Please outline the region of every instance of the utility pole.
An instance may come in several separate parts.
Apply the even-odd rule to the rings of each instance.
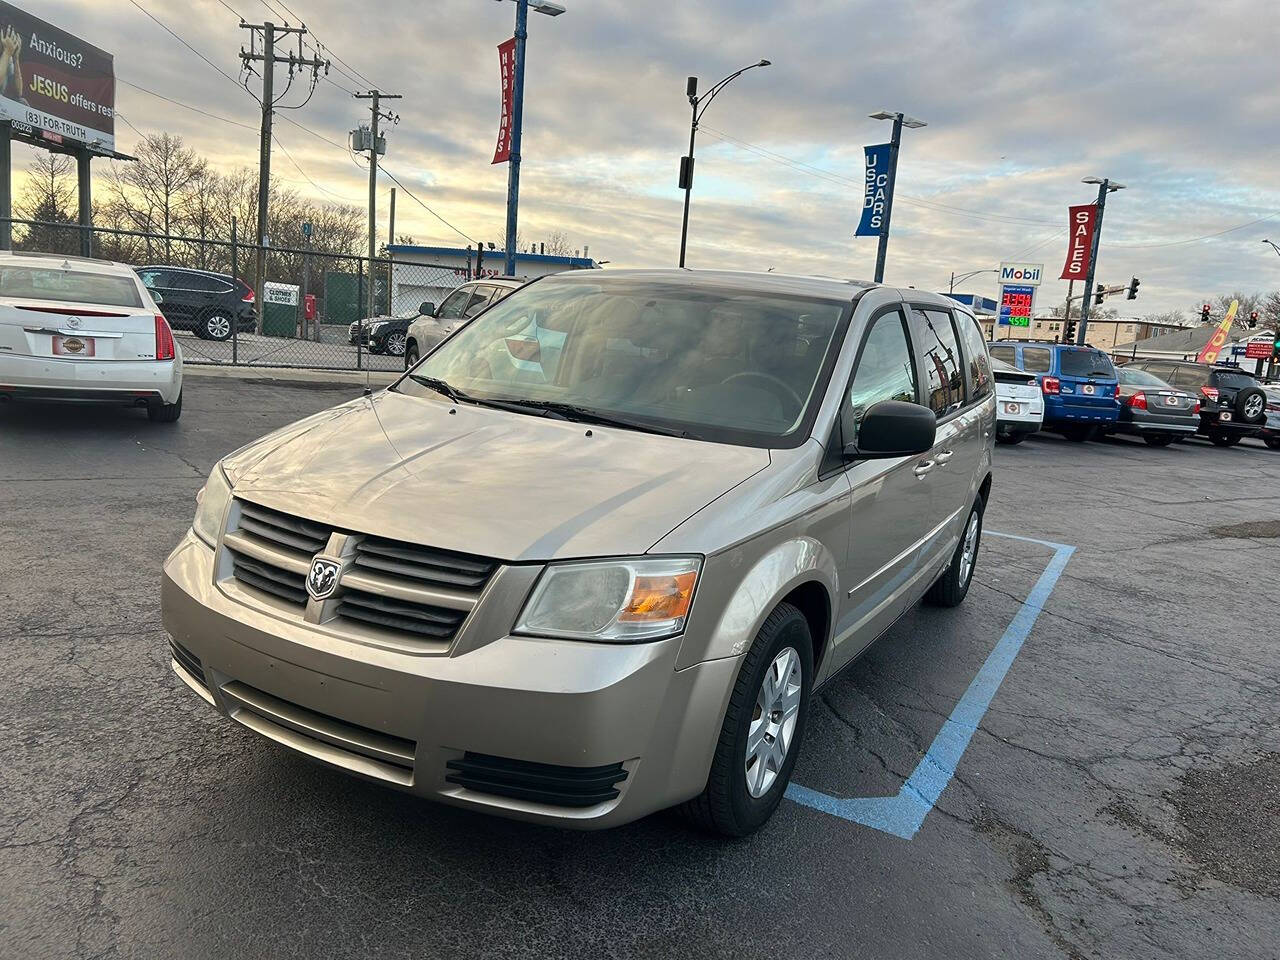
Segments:
[[[1106,178],[1087,177],[1081,182],[1098,184],[1097,215],[1093,233],[1081,309],[1080,321],[1076,334],[1076,344],[1082,346],[1087,343],[1087,330],[1090,302],[1093,296],[1096,265],[1107,195],[1111,192],[1124,189],[1125,185],[1113,182]]]
[[[354,93],[356,99],[371,100],[371,118],[369,152],[368,246],[369,272],[369,286],[367,300],[367,318],[375,316],[376,300],[376,284],[374,262],[376,254],[376,194],[377,160],[379,153],[379,123],[382,118],[395,123],[399,123],[399,115],[381,111],[380,102],[385,99],[402,99],[401,95],[384,93],[375,88],[365,93]],[[381,149],[385,153],[385,143]]]
[[[388,238],[387,244],[388,248],[395,243],[395,226],[396,198],[397,192],[395,187],[392,187],[390,191],[389,217]]]
[[[261,333],[265,309],[265,284],[269,196],[273,112],[277,104],[274,92],[274,71],[277,64],[289,66],[287,93],[296,73],[310,67],[312,74],[311,89],[317,84],[321,68],[328,74],[329,62],[316,57],[306,58],[303,53],[302,38],[307,32],[306,26],[278,26],[269,21],[259,24],[242,22],[239,27],[250,31],[250,47],[248,51],[241,47],[240,56],[246,72],[254,72],[252,63],[263,64],[261,107],[259,178],[257,211],[255,296],[257,308],[256,332]],[[285,57],[275,54],[275,38],[295,34],[298,39],[298,52]],[[259,35],[262,43],[261,52],[257,51]]]

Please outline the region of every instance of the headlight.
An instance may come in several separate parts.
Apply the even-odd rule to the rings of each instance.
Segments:
[[[197,496],[197,508],[192,525],[193,530],[199,538],[211,546],[216,546],[221,527],[231,496],[231,487],[220,464],[215,466],[205,485]]]
[[[702,560],[694,557],[665,558],[558,563],[547,566],[517,621],[515,633],[549,637],[615,642],[654,640],[676,635],[684,630]]]

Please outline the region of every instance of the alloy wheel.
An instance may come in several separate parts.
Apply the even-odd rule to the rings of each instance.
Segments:
[[[1264,405],[1264,398],[1260,396],[1255,395],[1249,397],[1244,406],[1243,411],[1243,415],[1246,420],[1255,420],[1262,413]]]
[[[395,356],[400,356],[404,354],[406,346],[406,335],[403,333],[393,333],[388,336],[385,345],[386,352]]]
[[[227,338],[231,335],[231,322],[225,315],[215,314],[207,318],[205,324],[205,328],[207,336],[215,340],[223,340]]]
[[[748,731],[744,767],[748,791],[753,798],[763,797],[774,785],[784,764],[794,737],[800,705],[803,679],[800,655],[789,645],[781,650],[765,672],[756,701]]]

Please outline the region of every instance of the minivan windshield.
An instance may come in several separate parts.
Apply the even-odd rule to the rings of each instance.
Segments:
[[[1112,379],[1116,377],[1115,369],[1108,355],[1097,349],[1065,349],[1060,352],[1060,375],[1076,377],[1099,377]]]
[[[521,412],[618,425],[709,440],[755,446],[796,446],[829,372],[828,358],[852,303],[664,279],[556,277],[530,284],[491,307],[416,365],[394,389],[409,394],[443,393],[464,402],[488,403]]]

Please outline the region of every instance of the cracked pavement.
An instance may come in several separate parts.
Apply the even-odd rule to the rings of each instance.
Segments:
[[[158,609],[159,564],[190,521],[195,494],[215,459],[270,429],[358,394],[359,389],[192,377],[179,424],[152,425],[140,411],[0,406],[0,616],[9,661],[1,676],[0,957],[527,957],[531,956],[1180,958],[1280,956],[1280,710],[1280,634],[1264,620],[1280,601],[1280,456],[1251,441],[1224,451],[1197,441],[1157,450],[1125,440],[1079,445],[1047,435],[999,450],[988,529],[1076,545],[1074,554],[937,805],[910,842],[786,801],[761,834],[734,843],[703,836],[664,814],[606,833],[578,834],[498,820],[421,801],[313,764],[220,717],[172,676]],[[913,769],[1051,556],[1037,544],[986,537],[969,599],[957,610],[915,609],[815,700],[795,780],[837,796],[893,795]]]

